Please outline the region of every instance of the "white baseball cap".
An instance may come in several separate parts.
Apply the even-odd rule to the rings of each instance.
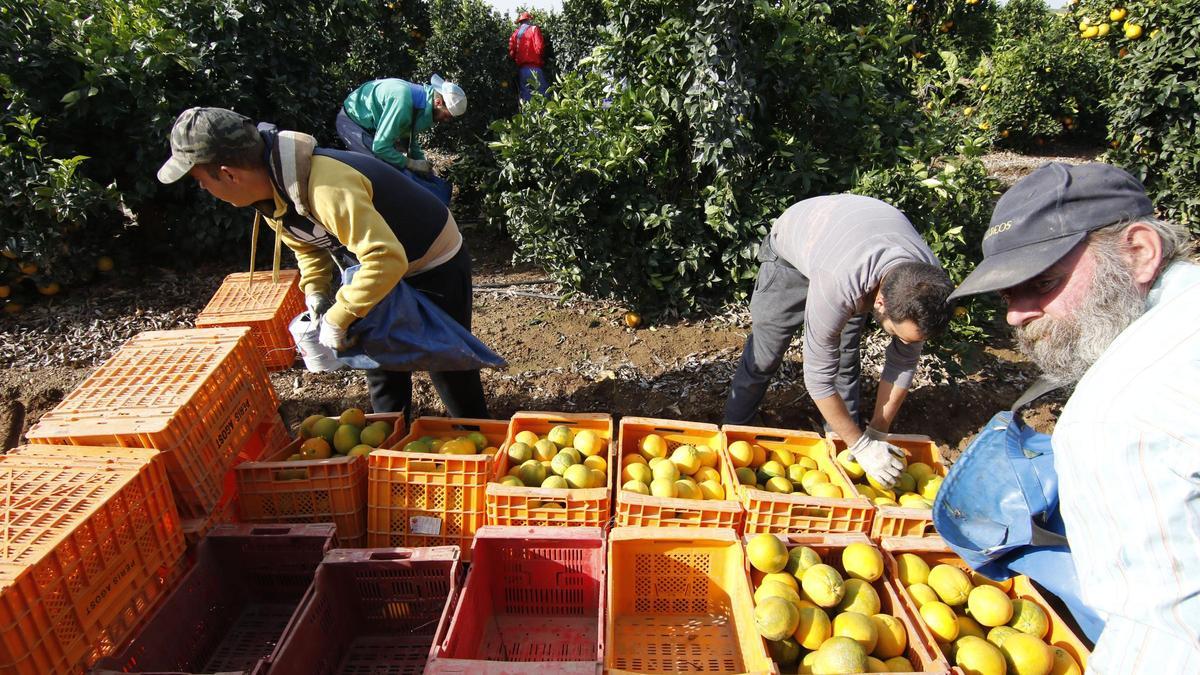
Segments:
[[[431,78],[431,84],[436,92],[441,94],[447,109],[454,117],[462,116],[465,112],[467,107],[467,98],[465,92],[458,84],[444,80],[440,75],[434,74]]]

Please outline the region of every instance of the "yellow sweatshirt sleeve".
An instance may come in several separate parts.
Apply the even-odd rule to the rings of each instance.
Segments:
[[[387,223],[374,207],[372,201],[372,185],[368,179],[347,165],[327,157],[314,156],[310,181],[310,203],[314,217],[356,256],[361,266],[351,283],[339,289],[334,305],[325,316],[330,322],[343,328],[348,327],[355,319],[363,317],[394,288],[408,270],[408,261],[406,252]]]

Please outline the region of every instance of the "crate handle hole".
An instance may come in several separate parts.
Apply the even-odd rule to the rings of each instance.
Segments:
[[[761,435],[755,437],[753,442],[757,443],[762,441],[773,442],[783,442],[787,440],[783,437],[779,436],[771,436]]]
[[[654,431],[657,433],[671,433],[678,434],[685,433],[683,429],[660,427],[655,427]]]
[[[369,559],[375,561],[400,560],[410,559],[412,556],[412,552],[408,551],[377,551],[371,553]]]
[[[286,535],[291,533],[291,528],[287,527],[256,527],[251,530],[252,535]]]
[[[445,472],[445,465],[440,463],[427,461],[415,461],[410,464],[410,469],[415,471],[434,472]]]

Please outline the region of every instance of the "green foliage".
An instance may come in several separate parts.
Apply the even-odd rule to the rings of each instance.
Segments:
[[[954,53],[964,63],[972,63],[991,48],[998,2],[992,0],[891,0],[892,11],[915,38],[910,45],[910,52],[919,55],[927,67],[940,68],[939,55],[944,52]]]
[[[1127,56],[1119,59],[1113,94],[1104,107],[1109,115],[1110,160],[1142,180],[1159,210],[1166,218],[1187,224],[1195,231],[1200,231],[1200,58],[1200,0],[1178,0],[1174,2],[1130,4],[1130,19],[1144,27],[1144,35],[1138,40],[1127,40]]]
[[[415,81],[427,81],[434,72],[461,85],[468,96],[468,109],[463,117],[438,125],[432,130],[433,144],[461,154],[473,153],[485,144],[489,125],[495,120],[512,115],[516,110],[515,68],[507,55],[508,38],[512,30],[511,23],[481,0],[431,0],[429,12],[432,19],[432,35],[421,50]]]
[[[0,27],[0,78],[5,106],[13,115],[25,113],[41,119],[37,133],[44,138],[45,157],[88,156],[76,171],[100,185],[116,184],[109,210],[92,214],[86,228],[114,237],[130,223],[116,208],[118,201],[132,213],[137,235],[125,239],[126,245],[146,251],[187,249],[193,255],[224,254],[248,239],[247,215],[213,200],[188,181],[161,187],[154,173],[168,155],[167,134],[178,112],[198,104],[233,108],[253,118],[316,134],[323,142],[331,141],[334,115],[347,92],[361,81],[411,64],[414,41],[406,30],[423,16],[424,0],[401,0],[390,8],[381,1],[264,3],[253,0],[198,0],[182,3],[159,0],[81,0],[70,2],[46,0],[35,3],[6,3]],[[0,175],[2,189],[20,189],[20,179]],[[49,261],[59,253],[39,251]],[[389,36],[384,50],[379,35]]]
[[[1001,8],[997,20],[996,41],[991,55],[981,59],[973,74],[972,87],[959,100],[960,105],[973,107],[980,112],[975,117],[978,124],[990,129],[1003,144],[1021,147],[1040,145],[1049,139],[1071,136],[1095,142],[1102,137],[1105,121],[1099,104],[1109,93],[1112,55],[1098,43],[1079,39],[1070,16],[1053,14],[1041,0],[1016,0]]]
[[[534,22],[541,26],[548,47],[547,51],[545,69],[552,82],[563,74],[576,71],[581,60],[588,56],[599,41],[601,27],[607,23],[609,17],[602,0],[564,0],[561,12],[544,14],[532,10]]]
[[[0,113],[0,175],[4,175],[3,190],[0,194],[0,246],[6,253],[0,260],[0,286],[7,287],[7,302],[22,303],[35,296],[38,289],[47,289],[51,283],[66,285],[87,280],[95,269],[96,255],[117,243],[103,240],[110,234],[92,230],[87,224],[94,219],[111,217],[115,202],[114,188],[104,187],[82,175],[78,168],[89,158],[82,156],[62,158],[49,155],[44,140],[37,133],[38,119],[27,114],[15,116]]]
[[[508,227],[521,257],[540,262],[568,286],[652,310],[685,311],[747,295],[757,269],[755,250],[776,216],[800,198],[853,190],[898,203],[960,273],[977,254],[977,238],[990,210],[991,188],[977,159],[961,157],[957,131],[924,115],[911,91],[912,73],[903,23],[885,16],[854,28],[835,25],[850,13],[850,4],[758,3],[747,0],[678,3],[667,0],[631,0],[614,9],[613,21],[602,30],[602,42],[585,61],[592,71],[563,79],[553,99],[533,101],[520,115],[496,125],[499,172],[488,199],[488,217]]]

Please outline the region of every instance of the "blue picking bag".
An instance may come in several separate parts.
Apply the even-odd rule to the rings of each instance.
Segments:
[[[1080,600],[1078,583],[1059,508],[1058,487],[1050,436],[1036,432],[1022,423],[1018,412],[1024,405],[1055,387],[1039,381],[1008,411],[995,414],[950,469],[933,504],[934,527],[950,547],[975,570],[989,578],[1001,581],[1024,573],[1063,601],[1084,633],[1095,643],[1105,622]]]
[[[354,342],[351,347],[338,353],[338,360],[350,368],[367,370],[381,368],[385,370],[441,372],[505,367],[508,363],[488,347],[433,302],[404,281],[399,281],[391,292],[365,316],[351,325],[347,336]],[[350,283],[360,266],[356,265],[343,271],[343,285]]]

